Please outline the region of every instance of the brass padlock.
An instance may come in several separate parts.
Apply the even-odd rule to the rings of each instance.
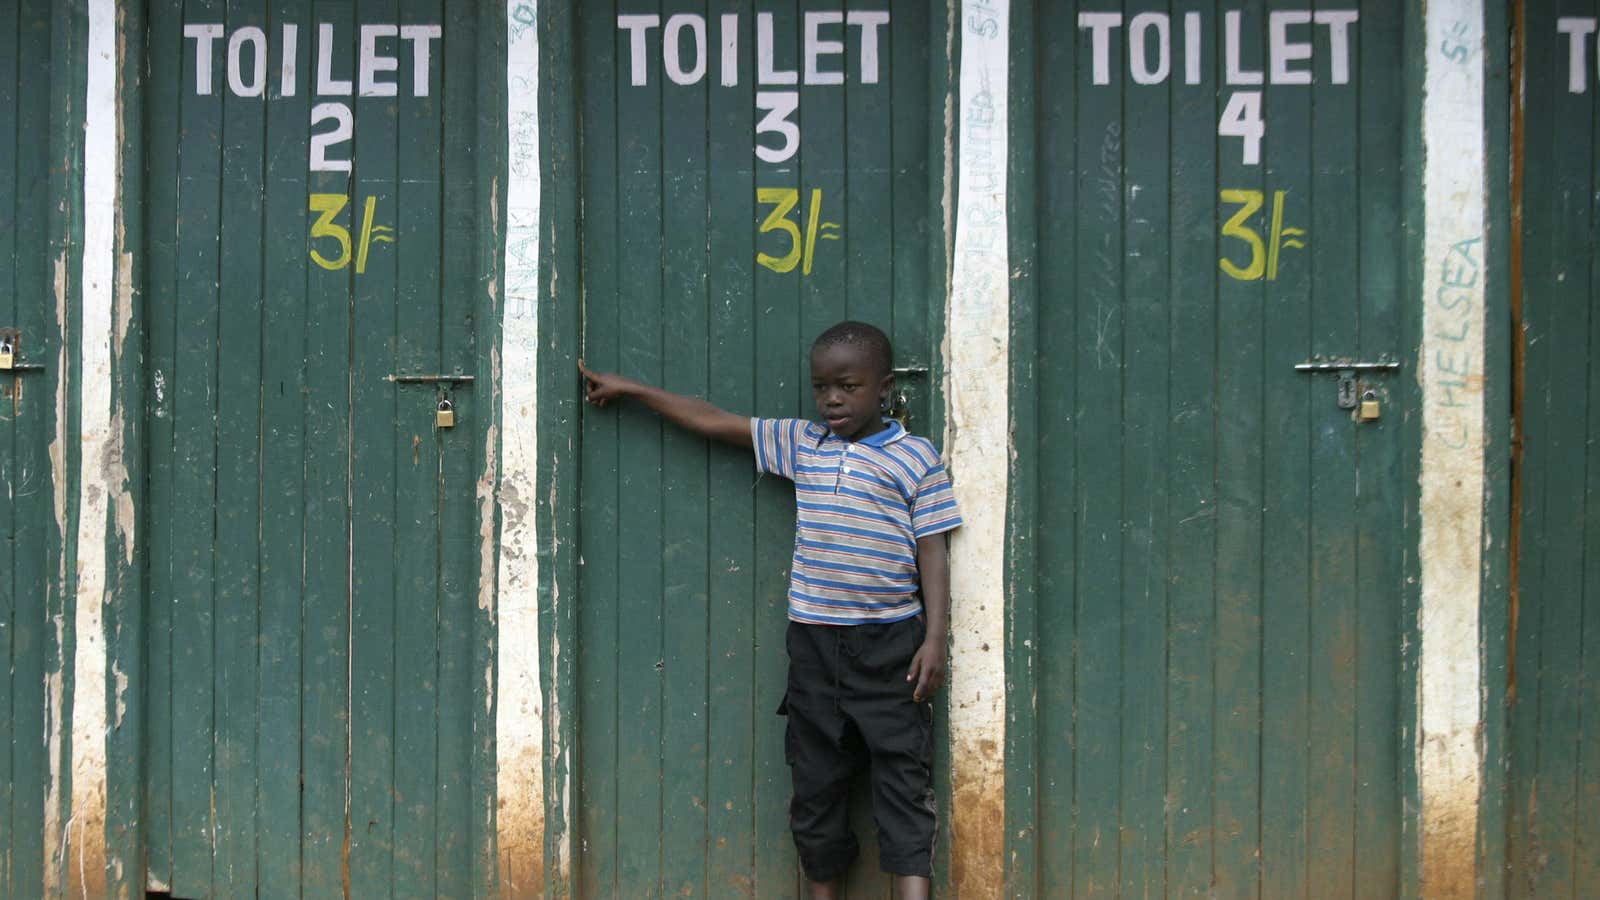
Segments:
[[[0,370],[12,370],[15,365],[15,354],[14,345],[8,340],[0,341]]]
[[[909,428],[909,399],[905,391],[898,391],[890,398],[886,412],[888,417],[895,420],[904,428]]]
[[[440,399],[436,413],[436,428],[453,428],[455,425],[455,413],[451,401],[447,399]]]
[[[1366,390],[1363,395],[1359,410],[1359,417],[1361,421],[1370,421],[1377,420],[1380,416],[1380,403],[1374,390]]]

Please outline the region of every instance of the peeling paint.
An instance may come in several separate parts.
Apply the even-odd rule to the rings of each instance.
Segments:
[[[1476,843],[1483,762],[1480,740],[1483,718],[1481,639],[1479,629],[1484,493],[1484,384],[1481,377],[1463,377],[1484,372],[1484,288],[1490,256],[1485,247],[1484,16],[1481,0],[1436,0],[1425,7],[1426,58],[1423,115],[1424,274],[1418,377],[1423,397],[1419,522],[1420,602],[1419,611],[1420,659],[1416,761],[1421,802],[1421,875],[1423,896],[1472,897],[1476,892]],[[1444,46],[1469,47],[1469,56],[1445,55]]]
[[[540,161],[539,154],[537,6],[531,0],[507,0],[507,180],[506,185],[505,300],[499,339],[504,368],[499,384],[502,397],[500,499],[501,517],[497,594],[500,627],[496,737],[498,807],[496,821],[501,895],[509,897],[536,896],[543,889],[544,799],[544,734],[540,676],[539,585],[537,514],[537,414]]]
[[[950,726],[952,745],[952,895],[964,897],[998,897],[1004,885],[1005,683],[1004,656],[1005,522],[1011,438],[1006,417],[993,411],[1009,409],[1009,293],[1006,208],[1009,8],[1005,0],[961,4],[959,93],[953,264],[944,350],[948,409],[945,448],[965,523],[951,540],[951,609]]]
[[[65,720],[65,656],[70,650],[66,640],[66,619],[64,609],[54,608],[51,612],[55,656],[46,672],[46,742],[49,773],[45,784],[44,827],[44,885],[47,895],[61,892],[58,864],[67,843],[62,821],[62,786],[67,777],[63,767],[70,764],[62,752],[69,739],[66,733],[71,724]],[[55,430],[48,448],[51,465],[53,513],[61,550],[54,582],[63,592],[67,586],[69,534],[68,494],[69,474],[66,453],[69,426],[67,404],[68,340],[68,253],[64,249],[53,262],[53,290],[57,333],[63,337],[57,349],[55,365]]]

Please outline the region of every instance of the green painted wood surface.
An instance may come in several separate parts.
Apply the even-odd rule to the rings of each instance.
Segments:
[[[1012,245],[1014,333],[1033,337],[1013,344],[1013,422],[1018,443],[1009,526],[1008,672],[1008,857],[1009,896],[1394,896],[1400,892],[1402,599],[1402,396],[1397,379],[1368,378],[1384,406],[1379,422],[1358,424],[1336,404],[1333,379],[1293,371],[1312,355],[1409,359],[1398,311],[1407,273],[1400,257],[1402,99],[1397,93],[1408,12],[1391,4],[1362,3],[1350,36],[1350,84],[1330,83],[1328,29],[1294,25],[1311,46],[1315,83],[1260,85],[1265,135],[1258,164],[1244,164],[1240,138],[1217,134],[1231,94],[1247,87],[1226,84],[1224,10],[1200,3],[1126,4],[1107,45],[1108,84],[1096,84],[1090,31],[1067,38],[1046,24],[1076,21],[1081,4],[1043,1],[1013,8],[1013,116],[1013,168]],[[1305,229],[1304,246],[1282,249],[1276,271],[1241,280],[1220,269],[1219,257],[1244,267],[1251,249],[1222,229],[1241,207],[1220,191],[1256,191],[1262,206],[1243,222],[1267,243],[1280,190],[1283,226]],[[1147,11],[1171,16],[1171,71],[1158,84],[1137,84],[1130,74],[1128,23]],[[1268,70],[1266,13],[1285,4],[1241,3],[1239,69]],[[1199,14],[1199,84],[1187,84],[1186,14]]]
[[[70,565],[76,554],[82,455],[74,435],[81,418],[81,389],[75,382],[81,370],[81,349],[71,336],[81,332],[84,316],[74,286],[82,283],[83,208],[83,136],[87,15],[69,5],[57,4],[28,10],[41,21],[48,15],[48,47],[36,51],[49,59],[47,113],[39,125],[48,131],[25,134],[21,138],[48,145],[47,169],[39,173],[45,204],[32,227],[44,226],[41,250],[49,272],[46,300],[25,304],[29,310],[18,318],[28,322],[44,362],[58,374],[44,384],[55,403],[46,432],[51,442],[45,455],[30,471],[50,472],[51,505],[41,508],[39,520],[45,539],[40,573],[47,630],[44,642],[45,702],[44,719],[49,729],[61,728],[60,739],[48,732],[37,732],[45,740],[41,755],[49,768],[40,772],[45,827],[69,820],[72,794],[72,738],[70,729],[75,707],[76,575]],[[41,840],[57,846],[42,861],[47,897],[64,896],[68,878],[69,848],[41,835]]]
[[[493,61],[499,8],[415,0],[219,0],[150,4],[147,27],[126,35],[153,64],[137,96],[145,110],[146,199],[137,206],[148,239],[143,298],[148,405],[147,614],[138,689],[143,697],[143,830],[149,866],[135,881],[185,896],[464,896],[493,885],[493,830],[476,823],[493,804],[492,746],[474,740],[493,678],[475,677],[493,640],[478,609],[477,487],[489,414],[471,402],[475,386],[454,387],[457,427],[436,431],[437,386],[394,384],[391,374],[484,373],[476,324],[486,282],[485,172],[500,152],[478,152],[485,78],[504,80]],[[397,97],[322,95],[316,89],[319,23],[334,26],[330,79],[357,79],[358,24],[437,24],[444,34],[430,43],[427,96],[413,96],[416,56],[400,36],[378,35],[378,52],[396,58]],[[267,39],[267,97],[242,96],[228,87],[227,36],[246,26],[262,27]],[[354,138],[329,144],[328,158],[353,160],[353,172],[310,171],[312,106],[347,101],[354,115]],[[222,22],[209,95],[195,91],[195,40],[182,38],[185,23]],[[334,194],[346,201],[329,223],[349,233],[352,259],[342,263],[336,239],[308,235],[320,213],[308,210],[308,194]],[[297,25],[296,90],[285,96],[280,81],[283,24]]]
[[[1005,828],[1004,895],[1012,900],[1024,900],[1032,895],[1031,876],[1040,864],[1040,791],[1043,780],[1036,745],[1020,723],[1031,724],[1040,712],[1039,667],[1044,657],[1033,641],[1039,622],[1038,541],[1039,504],[1032,502],[1038,489],[1039,467],[1036,453],[1014,456],[1009,467],[1010,494],[1007,498],[1007,566],[1005,647],[1007,670],[1005,757],[1011,772],[1005,783]],[[1030,90],[1008,96],[1008,195],[1006,207],[1010,232],[1009,263],[1018,274],[1011,284],[1008,391],[1016,400],[1011,409],[1011,433],[1018,446],[1036,446],[1040,438],[1042,397],[1035,384],[1040,309],[1034,276],[1038,266],[1040,230],[1049,227],[1050,217],[1038,216],[1038,112],[1047,102]],[[1048,56],[1048,43],[1032,30],[1011,30],[1008,77],[1012,82],[1026,82]],[[1019,0],[1008,7],[1017,21],[1030,21],[1035,14],[1033,0]]]
[[[1594,713],[1600,690],[1600,617],[1593,614],[1597,575],[1593,501],[1597,490],[1594,405],[1600,381],[1588,361],[1600,339],[1600,318],[1592,313],[1597,275],[1592,251],[1600,226],[1595,190],[1596,121],[1593,71],[1578,70],[1586,81],[1584,93],[1569,90],[1569,39],[1555,30],[1558,17],[1596,18],[1600,12],[1594,3],[1528,2],[1524,8],[1526,44],[1521,75],[1525,109],[1522,206],[1524,386],[1521,533],[1507,788],[1509,814],[1507,895],[1518,897],[1576,897],[1591,893],[1600,876],[1600,733]]]
[[[667,2],[576,7],[574,72],[580,146],[582,354],[591,365],[642,377],[743,412],[775,416],[810,412],[806,351],[816,333],[845,316],[875,320],[891,333],[902,365],[928,366],[937,332],[929,272],[942,270],[941,231],[929,161],[943,121],[930,111],[934,40],[943,41],[944,17],[924,4],[849,3],[849,10],[890,9],[890,24],[879,37],[878,84],[798,85],[800,146],[792,160],[763,163],[753,153],[756,81],[754,12],[771,13],[778,68],[798,68],[802,16],[839,6],[820,3]],[[755,481],[749,456],[672,430],[639,409],[584,411],[577,497],[581,564],[576,578],[578,745],[575,890],[585,896],[785,896],[799,887],[787,819],[789,776],[782,752],[782,720],[774,716],[784,685],[785,592],[794,525],[789,485]],[[618,13],[704,16],[710,53],[706,76],[694,85],[676,85],[664,75],[659,26],[649,33],[645,85],[635,85]],[[780,258],[790,247],[783,232],[758,228],[774,207],[754,196],[761,188],[793,189],[796,202],[788,216],[804,240],[815,203],[819,234],[811,261],[781,273],[756,263],[758,251]],[[864,853],[849,883],[851,896],[887,896],[888,882],[876,869],[875,831],[863,796],[853,813]],[[737,84],[723,87],[719,46],[722,15],[739,15]],[[915,429],[939,434],[928,377],[910,377]],[[845,46],[842,67],[853,73],[861,49],[859,29],[834,26]]]
[[[1408,433],[1390,416],[1386,428],[1401,430],[1398,442],[1389,434],[1358,431],[1355,439],[1361,486],[1356,498],[1356,657],[1355,858],[1386,877],[1400,869],[1404,810],[1405,747],[1394,723],[1413,721],[1395,684],[1403,684],[1404,657],[1386,651],[1413,634],[1404,606],[1396,617],[1392,586],[1404,580],[1404,541],[1396,538],[1408,484],[1403,461],[1414,457],[1408,450],[1421,435]],[[1359,185],[1358,270],[1360,345],[1363,355],[1403,359],[1409,325],[1403,318],[1405,290],[1396,290],[1411,264],[1403,250],[1404,217],[1392,205],[1405,186],[1404,148],[1396,121],[1405,122],[1405,97],[1391,89],[1397,77],[1384,62],[1403,57],[1415,18],[1393,4],[1365,4],[1360,10],[1367,29],[1360,46],[1362,64],[1351,73],[1361,86],[1358,156]],[[1413,379],[1402,379],[1383,398],[1395,411],[1412,404]],[[1402,873],[1400,891],[1407,882]]]
[[[43,833],[50,768],[47,745],[46,674],[59,667],[52,615],[57,615],[64,586],[56,573],[64,547],[57,527],[49,446],[58,428],[56,395],[61,373],[53,284],[56,262],[66,265],[65,244],[56,231],[71,224],[71,204],[62,186],[78,167],[58,157],[62,136],[71,128],[72,110],[56,103],[71,87],[58,82],[71,63],[70,17],[44,2],[14,2],[0,8],[0,124],[0,328],[19,330],[21,358],[46,365],[45,371],[0,378],[0,574],[0,896],[43,896],[46,864]]]
[[[107,587],[105,631],[108,661],[107,690],[114,703],[108,711],[109,730],[106,739],[106,895],[121,900],[145,897],[145,862],[149,845],[141,813],[144,792],[143,761],[147,702],[143,690],[119,690],[118,673],[146,672],[146,570],[139,550],[147,539],[146,523],[134,521],[131,528],[112,528],[106,537]],[[114,409],[146,410],[146,339],[142,299],[148,274],[143,214],[123,207],[115,211],[115,250],[119,276],[126,276],[130,290],[116,292],[111,321],[126,324],[113,331],[111,343],[111,396]],[[143,93],[130,92],[121,98],[123,115],[118,141],[121,169],[115,174],[125,196],[144,196],[146,169]],[[148,451],[123,455],[125,482],[111,487],[124,493],[137,509],[144,508],[148,492]],[[146,72],[145,45],[135,42],[123,45],[116,76],[125,84],[137,83]],[[121,416],[120,431],[110,436],[124,447],[147,448],[148,417],[138,414]],[[145,30],[145,9],[123,8],[123,27],[140,34]]]
[[[1482,874],[1477,894],[1480,900],[1500,900],[1506,896],[1509,872],[1507,851],[1510,798],[1508,794],[1511,619],[1511,566],[1513,422],[1500,412],[1512,407],[1518,384],[1516,378],[1488,378],[1485,387],[1485,431],[1488,449],[1485,462],[1484,561],[1480,593],[1480,633],[1483,641],[1484,699],[1483,756],[1486,761],[1481,789],[1476,864]],[[1511,314],[1512,191],[1509,178],[1488,181],[1485,304],[1485,372],[1514,372],[1513,336],[1519,333]],[[1486,163],[1490,172],[1512,172],[1512,86],[1520,82],[1512,71],[1513,31],[1521,12],[1508,3],[1485,8],[1485,123]]]

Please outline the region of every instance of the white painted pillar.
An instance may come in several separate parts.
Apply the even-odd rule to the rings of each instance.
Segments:
[[[1416,761],[1421,799],[1421,893],[1428,898],[1474,897],[1479,800],[1484,764],[1481,736],[1484,717],[1482,646],[1479,625],[1484,489],[1484,368],[1485,287],[1489,257],[1486,244],[1486,136],[1484,130],[1484,14],[1482,0],[1434,0],[1425,5],[1423,136],[1424,253],[1421,339],[1418,374],[1423,398],[1420,479],[1420,571],[1418,715]],[[1472,49],[1466,59],[1448,57],[1441,48],[1463,45]]]
[[[544,796],[543,791],[543,716],[539,666],[538,575],[536,544],[537,328],[540,178],[538,114],[538,51],[535,1],[507,0],[507,74],[508,172],[506,190],[505,304],[500,346],[502,366],[502,467],[499,491],[503,517],[498,568],[499,647],[497,746],[497,822],[501,892],[508,897],[537,896],[543,889]]]
[[[956,181],[953,275],[946,317],[945,365],[948,412],[944,448],[965,523],[951,540],[951,659],[949,691],[952,774],[952,896],[977,898],[999,896],[1004,883],[1005,705],[1005,536],[1010,450],[1009,419],[1009,307],[1007,189],[1009,25],[1007,0],[970,0],[961,4],[957,143],[954,149]]]

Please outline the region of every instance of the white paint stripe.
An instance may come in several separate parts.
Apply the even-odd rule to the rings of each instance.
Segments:
[[[1475,843],[1483,759],[1479,741],[1482,712],[1479,612],[1484,468],[1484,295],[1488,256],[1485,243],[1484,24],[1482,0],[1434,0],[1425,6],[1424,190],[1424,282],[1419,377],[1423,395],[1423,438],[1420,483],[1420,661],[1417,761],[1422,809],[1422,881],[1429,897],[1472,897],[1475,883]],[[1444,54],[1442,47],[1469,46],[1472,56],[1460,61]]]
[[[116,15],[114,0],[94,0],[89,5],[84,140],[84,217],[81,282],[81,471],[77,541],[71,728],[71,806],[63,837],[69,892],[86,896],[104,893],[105,857],[107,696],[106,689],[107,653],[102,613],[107,581],[108,501],[125,481],[126,467],[120,453],[109,453],[111,436],[111,338],[114,256],[114,232],[119,144],[115,117],[117,68]]]
[[[502,892],[508,896],[533,896],[542,892],[542,859],[544,835],[542,698],[540,693],[536,519],[537,329],[540,176],[538,146],[538,52],[535,1],[508,0],[507,118],[509,137],[508,160],[505,313],[501,330],[503,411],[501,501],[503,515],[498,573],[500,640],[497,735],[498,781],[498,829]]]
[[[952,287],[948,305],[945,355],[949,412],[945,445],[965,523],[952,540],[952,646],[950,720],[953,761],[953,895],[967,897],[997,896],[1002,886],[1004,826],[1004,702],[1005,518],[1010,454],[1009,435],[1009,308],[1006,201],[1007,177],[1008,8],[1006,0],[983,0],[962,3],[956,210]]]
[[[116,13],[114,0],[94,0],[89,7],[89,37],[86,100],[84,192],[85,212],[82,277],[82,476],[80,488],[73,731],[73,830],[69,840],[71,878],[86,896],[104,891],[105,854],[107,697],[106,692],[107,653],[102,616],[107,580],[108,502],[127,480],[126,462],[120,453],[107,453],[110,443],[121,436],[112,434],[111,359],[115,216],[120,142],[115,116],[117,80]]]

